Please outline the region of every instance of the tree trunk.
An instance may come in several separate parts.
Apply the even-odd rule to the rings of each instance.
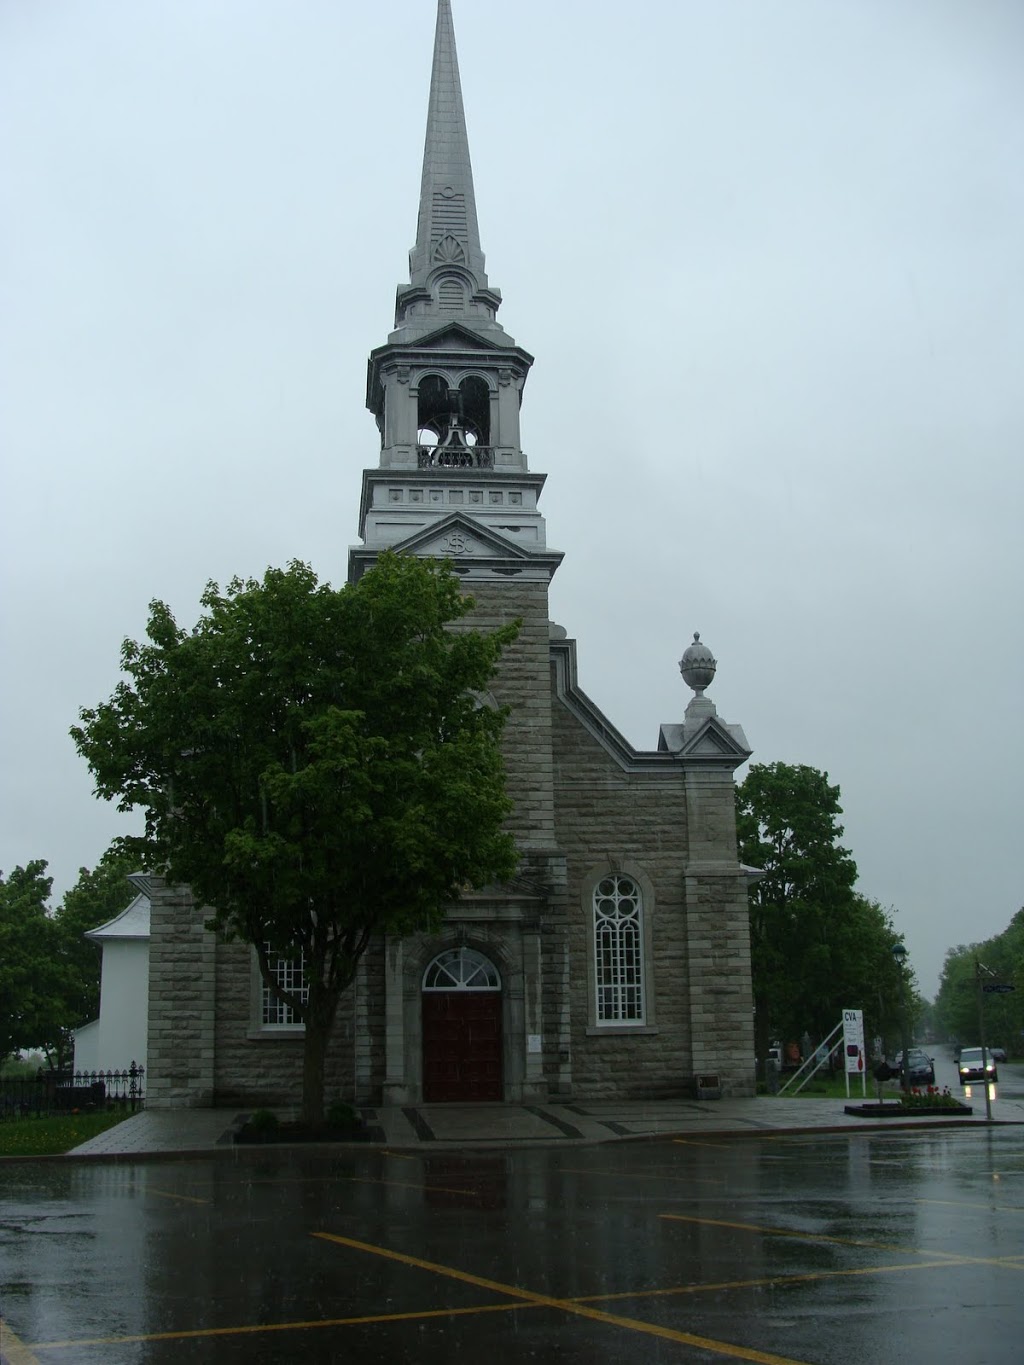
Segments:
[[[325,1124],[324,1109],[325,1059],[331,1024],[331,1016],[325,1019],[321,1010],[310,1010],[306,1016],[303,1060],[301,1121],[306,1126],[314,1130],[322,1129]]]

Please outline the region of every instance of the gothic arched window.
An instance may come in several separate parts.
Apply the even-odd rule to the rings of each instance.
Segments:
[[[629,876],[614,874],[603,877],[595,887],[593,898],[596,1005],[597,1024],[643,1024],[645,1020],[643,899],[639,885]]]

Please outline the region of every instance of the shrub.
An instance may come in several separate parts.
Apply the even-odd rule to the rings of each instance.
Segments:
[[[358,1112],[352,1105],[342,1101],[335,1101],[328,1106],[325,1114],[327,1126],[331,1128],[349,1128],[358,1126],[360,1119]]]
[[[261,1109],[254,1112],[248,1121],[248,1127],[254,1132],[272,1132],[278,1128],[279,1122],[275,1113],[265,1109]]]

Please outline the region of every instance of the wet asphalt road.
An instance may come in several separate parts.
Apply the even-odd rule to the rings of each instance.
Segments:
[[[14,1365],[126,1365],[130,1362],[481,1362],[672,1362],[724,1361],[1019,1365],[1024,1346],[1024,1127],[756,1138],[701,1138],[477,1153],[361,1151],[306,1156],[282,1149],[198,1160],[121,1164],[21,1163],[0,1167],[0,1313],[4,1320],[3,1350]]]

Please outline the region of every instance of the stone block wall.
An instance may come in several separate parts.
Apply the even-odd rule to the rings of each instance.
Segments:
[[[688,954],[684,884],[686,861],[686,803],[681,772],[671,767],[662,772],[626,772],[578,719],[556,699],[552,721],[557,840],[567,859],[567,947],[571,1021],[571,1087],[576,1096],[651,1096],[683,1093],[692,1080]],[[645,896],[645,915],[650,916],[652,967],[647,980],[648,1024],[644,1029],[596,1027],[592,1022],[591,980],[593,944],[588,879],[610,866],[649,884],[652,895]]]
[[[217,1017],[215,1031],[214,1103],[218,1105],[253,1107],[297,1107],[301,1101],[303,1045],[302,1032],[261,1031],[259,1024],[260,978],[253,950],[247,943],[237,942],[216,944]],[[328,1103],[336,1099],[351,1101],[354,1095],[352,1055],[352,988],[340,1002],[325,1065],[325,1097]]]
[[[151,889],[149,980],[148,1058],[146,1086],[148,1108],[205,1107],[214,1101],[215,936],[204,928],[204,909],[196,905],[187,887],[171,886],[154,876]]]
[[[751,985],[748,900],[745,879],[735,873],[702,871],[694,864],[687,879],[690,990],[693,1036],[693,1072],[718,1074],[724,1095],[754,1094],[753,1002]]]
[[[689,983],[694,1042],[693,1063],[695,1073],[718,1074],[724,1094],[739,1095],[754,1093],[753,1004],[751,982],[747,883],[736,858],[735,793],[731,771],[712,764],[696,764],[688,768],[685,779],[691,836],[686,882]]]
[[[354,1073],[354,1090],[357,1102],[364,1104],[380,1104],[386,1072],[386,1004],[384,938],[377,936],[372,941],[360,962],[351,992],[353,1029]]]
[[[497,583],[473,580],[466,588],[478,604],[466,622],[475,629],[493,629],[521,617],[522,625],[518,639],[505,653],[491,690],[499,705],[511,707],[504,734],[504,751],[509,793],[516,805],[508,826],[522,849],[550,850],[554,844],[554,811],[551,785],[552,765],[550,736],[551,698],[549,683],[549,634],[547,582],[503,579]]]

